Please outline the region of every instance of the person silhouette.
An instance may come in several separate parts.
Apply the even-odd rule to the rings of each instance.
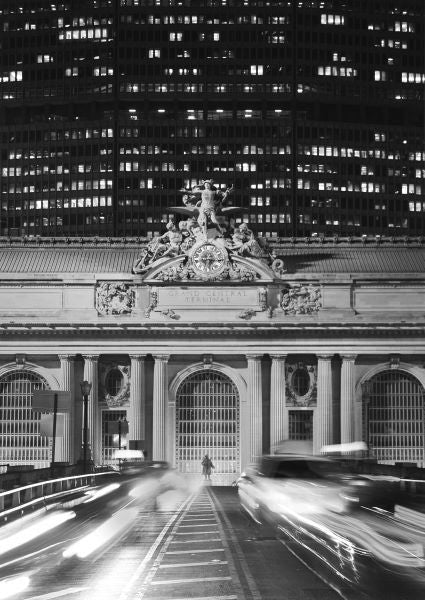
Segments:
[[[202,471],[205,480],[210,480],[211,478],[211,470],[215,468],[210,457],[206,453],[201,463],[202,467]]]

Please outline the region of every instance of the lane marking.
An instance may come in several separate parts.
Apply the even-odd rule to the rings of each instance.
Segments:
[[[190,583],[208,582],[219,581],[227,581],[232,580],[232,576],[225,576],[223,577],[215,577],[195,578],[177,579],[173,580],[155,581],[151,581],[150,584],[151,586],[158,585],[172,585]]]
[[[69,588],[62,590],[41,595],[29,597],[25,600],[48,600],[61,597],[71,594],[73,594],[90,589],[90,587],[79,587],[77,588]]]
[[[197,540],[190,539],[192,540],[179,540],[171,541],[170,544],[182,544],[197,543],[214,542],[219,541],[217,542],[223,541],[219,538],[209,538],[205,539]]]
[[[219,526],[223,546],[227,550],[226,557],[229,561],[229,571],[234,577],[234,584],[238,592],[240,592],[240,597],[248,600],[246,592],[249,591],[252,600],[262,600],[262,598],[248,565],[232,525],[215,493],[209,488],[208,493],[211,499],[211,504]],[[243,575],[247,586],[243,586],[239,573]],[[229,536],[233,546],[234,552],[230,549],[230,544],[226,541]],[[234,553],[238,562],[239,569],[236,568],[236,563],[234,557]],[[228,536],[225,534],[223,524],[226,525]]]
[[[180,525],[180,528],[193,528],[204,527],[205,525],[206,524],[201,524],[199,525]]]
[[[160,565],[158,569],[179,568],[187,567],[202,566],[211,566],[228,564],[228,561],[218,561],[211,560],[209,561],[198,562],[188,563],[178,563]]]
[[[190,504],[190,501],[194,499],[195,493],[182,503],[178,512],[173,513],[168,521],[161,531],[160,533],[144,558],[139,565],[119,596],[118,600],[127,600],[130,591],[143,572],[147,564],[152,558],[164,538],[175,522],[180,517],[186,506]]]
[[[213,531],[207,530],[209,531],[199,532],[201,531],[189,532],[176,532],[175,535],[178,536],[186,536],[204,534],[217,534],[217,531]]]
[[[202,517],[199,519],[183,519],[183,523],[199,523],[199,521],[214,521],[214,517],[205,517],[207,518]]]
[[[224,548],[218,548],[214,549],[197,549],[189,550],[169,551],[168,550],[167,555],[170,554],[178,555],[179,554],[195,554],[199,553],[220,552],[224,552]]]

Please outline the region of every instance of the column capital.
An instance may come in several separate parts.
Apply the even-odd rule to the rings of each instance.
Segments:
[[[63,362],[74,362],[76,358],[76,355],[74,354],[58,354],[58,358]]]
[[[259,361],[263,358],[263,354],[254,354],[247,353],[246,356],[247,360],[250,361]]]
[[[129,354],[130,359],[135,361],[140,362],[144,361],[146,358],[146,354]]]
[[[270,354],[270,358],[274,361],[285,361],[288,355],[286,354]]]
[[[168,362],[169,358],[170,360],[170,355],[168,354],[154,354],[152,355],[156,362]]]
[[[334,356],[333,354],[320,354],[316,355],[318,360],[319,360],[326,362],[330,362]]]
[[[100,355],[98,354],[82,354],[82,356],[85,361],[92,362],[98,362],[100,357]]]
[[[345,362],[352,361],[354,362],[356,359],[358,355],[356,354],[341,354],[340,356],[343,361]]]

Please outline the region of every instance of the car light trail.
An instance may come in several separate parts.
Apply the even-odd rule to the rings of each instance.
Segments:
[[[37,522],[32,524],[29,526],[22,529],[11,535],[0,538],[0,555],[4,554],[18,547],[23,545],[57,527],[68,520],[72,519],[77,515],[72,511],[64,511],[55,513],[39,518]]]

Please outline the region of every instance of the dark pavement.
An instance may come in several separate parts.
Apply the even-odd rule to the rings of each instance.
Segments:
[[[319,566],[317,575],[294,556],[291,550],[298,550],[296,543],[284,544],[276,538],[272,527],[256,525],[240,509],[236,488],[201,486],[188,488],[175,474],[167,473],[151,478],[122,480],[121,487],[102,497],[73,506],[72,502],[59,510],[74,510],[75,516],[16,549],[1,554],[0,576],[4,582],[18,586],[12,578],[26,579],[26,590],[11,596],[17,600],[52,600],[56,598],[84,600],[335,600],[341,597],[324,579],[334,584]],[[375,599],[375,595],[362,596],[358,590],[340,588],[344,597],[351,600],[367,597]],[[317,567],[307,554],[308,565]]]

